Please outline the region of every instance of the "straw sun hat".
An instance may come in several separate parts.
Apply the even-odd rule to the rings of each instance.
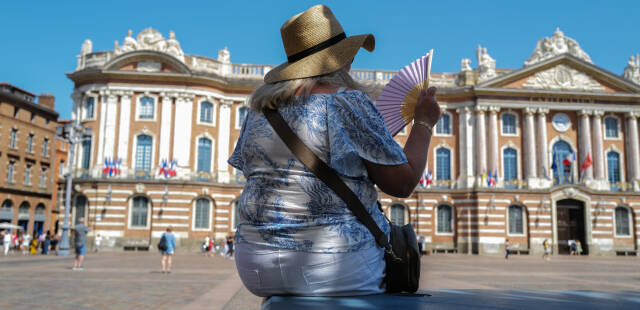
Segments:
[[[303,12],[296,15],[285,22],[281,28],[281,35],[288,61],[269,71],[264,78],[264,83],[273,83],[281,81],[322,75],[334,72],[350,64],[360,48],[364,48],[370,52],[374,50],[375,40],[372,34],[355,35],[347,37],[342,27],[329,8],[323,5],[316,5]]]

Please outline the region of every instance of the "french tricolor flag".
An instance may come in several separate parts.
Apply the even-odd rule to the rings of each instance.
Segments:
[[[572,162],[576,160],[575,153],[571,152],[563,159],[562,163],[566,166],[571,165]]]

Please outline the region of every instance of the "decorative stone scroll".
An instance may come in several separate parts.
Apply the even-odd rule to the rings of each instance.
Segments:
[[[179,43],[175,38],[175,33],[171,30],[169,34],[169,39],[165,39],[160,32],[152,28],[146,28],[137,35],[137,40],[132,37],[132,31],[129,30],[123,42],[123,46],[119,46],[117,40],[114,45],[114,51],[115,55],[118,55],[140,50],[148,50],[160,52],[168,54],[184,62],[184,54]]]
[[[537,73],[526,81],[522,86],[525,88],[536,89],[561,90],[597,91],[604,91],[604,88],[596,81],[585,73],[578,71],[563,64],[554,67]]]
[[[629,80],[636,84],[640,85],[640,55],[636,55],[635,57],[633,56],[630,57],[628,63],[627,67],[624,70],[623,76],[624,78]]]
[[[592,62],[588,54],[586,54],[575,40],[565,36],[563,32],[558,27],[551,38],[547,37],[543,38],[538,41],[537,45],[529,59],[524,62],[524,66],[529,66],[547,59],[566,53],[592,64]]]

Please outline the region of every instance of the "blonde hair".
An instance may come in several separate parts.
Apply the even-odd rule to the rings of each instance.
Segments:
[[[170,226],[169,225],[166,229],[167,232],[172,232],[172,227]]]
[[[328,74],[313,77],[289,80],[266,84],[256,89],[249,99],[249,106],[255,111],[260,112],[265,108],[276,109],[278,106],[300,102],[305,102],[310,95],[313,88],[318,85],[331,85],[344,87],[350,89],[359,90],[364,92],[370,96],[374,93],[375,87],[356,82],[344,68]],[[299,89],[302,96],[295,96]]]

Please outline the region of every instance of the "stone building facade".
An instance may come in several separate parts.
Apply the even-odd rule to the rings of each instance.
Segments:
[[[541,253],[543,240],[549,239],[556,253],[567,253],[569,240],[580,241],[587,255],[636,254],[639,245],[640,161],[637,117],[640,110],[640,78],[637,59],[631,58],[622,77],[596,66],[575,41],[557,30],[552,37],[540,39],[530,58],[519,69],[500,69],[484,47],[476,50],[477,66],[472,68],[470,59],[463,59],[458,73],[432,73],[431,84],[439,87],[438,98],[444,112],[432,139],[425,173],[432,176],[424,187],[419,186],[409,198],[399,199],[380,193],[380,199],[390,218],[397,223],[411,223],[427,243],[428,250],[436,252],[501,253],[507,238],[518,253]],[[222,237],[233,234],[237,219],[235,204],[243,189],[243,176],[227,164],[247,110],[246,100],[272,65],[231,64],[229,50],[220,50],[217,59],[185,54],[172,31],[167,39],[149,27],[133,38],[131,33],[111,51],[93,52],[89,39],[83,45],[76,70],[68,75],[74,83],[72,120],[93,131],[75,151],[73,217],[86,216],[94,233],[101,233],[112,247],[145,247],[167,227],[173,226],[182,245],[196,245],[206,236]],[[396,72],[369,70],[351,70],[355,79],[383,87]],[[400,144],[405,143],[410,127],[395,137]]]
[[[54,204],[52,193],[56,179],[54,174],[55,136],[58,114],[54,109],[55,100],[53,96],[44,94],[39,96],[7,83],[0,83],[0,146],[0,165],[2,173],[0,175],[0,222],[21,226],[23,231],[33,236],[50,230],[52,222],[51,214]]]

